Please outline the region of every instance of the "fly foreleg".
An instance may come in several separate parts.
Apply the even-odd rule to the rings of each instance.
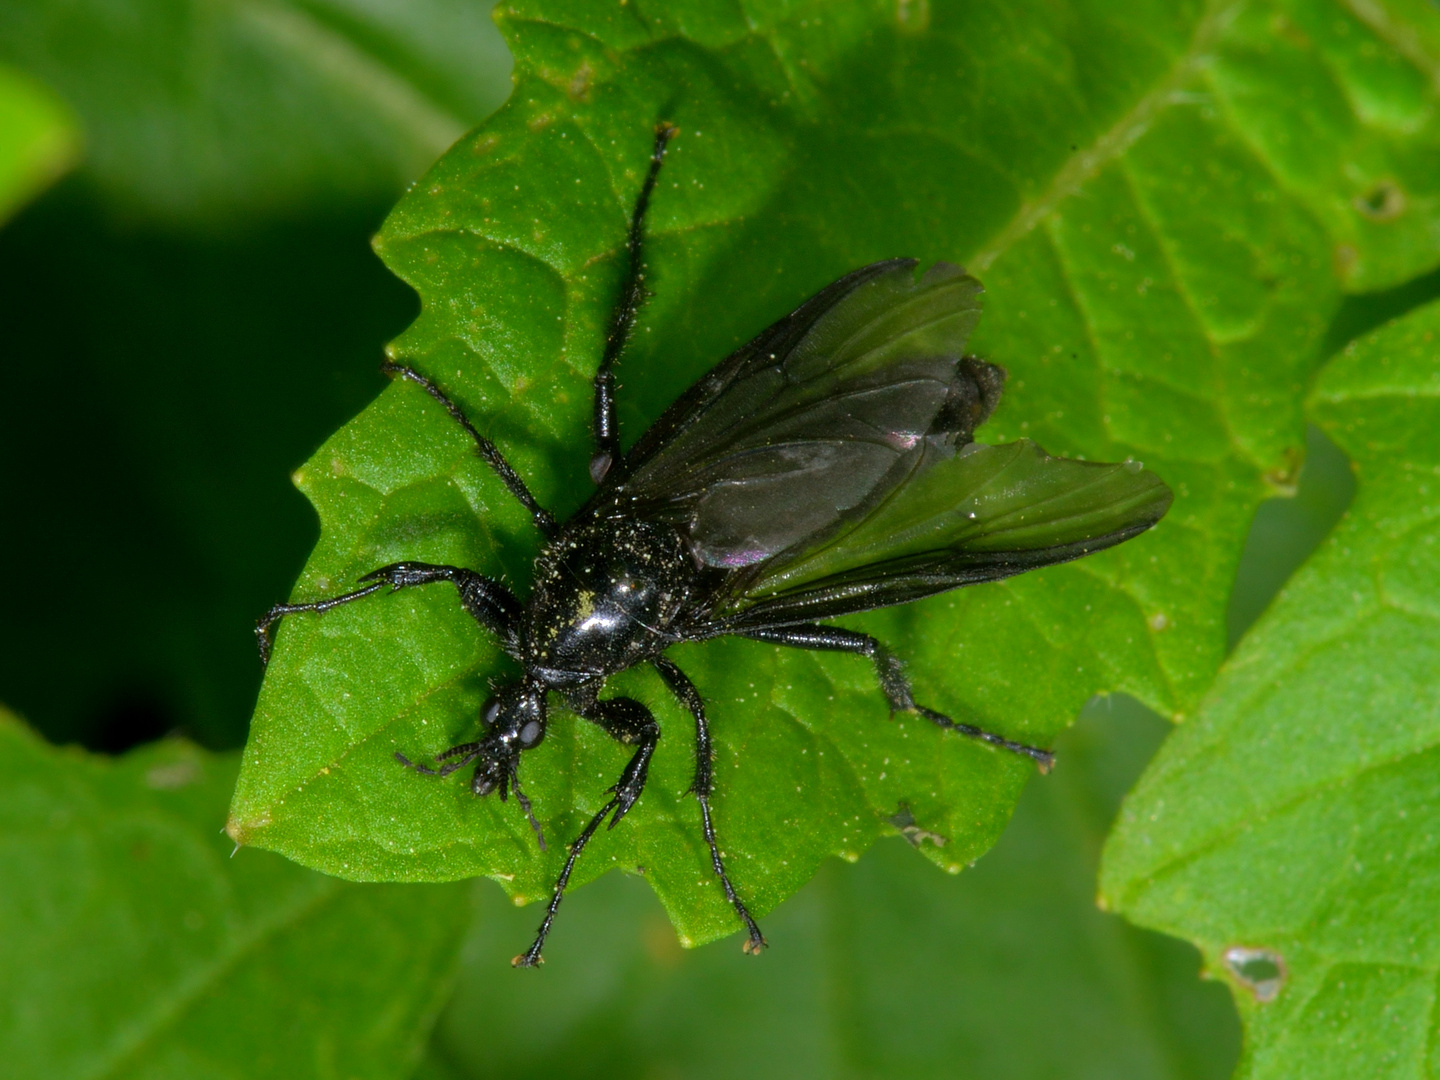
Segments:
[[[583,851],[606,817],[611,814],[609,828],[613,828],[633,806],[643,792],[648,775],[648,771],[661,731],[648,708],[633,699],[622,697],[593,702],[581,711],[582,717],[597,724],[620,743],[639,746],[616,783],[611,789],[612,796],[590,820],[571,846],[535,940],[527,951],[511,960],[514,967],[532,967],[542,963],[542,951],[575,865]]]
[[[516,642],[523,607],[511,591],[502,584],[473,570],[448,565],[417,562],[399,562],[379,568],[363,576],[361,582],[377,581],[389,585],[392,592],[405,588],[439,582],[448,582],[456,587],[463,607],[474,619],[501,639],[503,645],[510,646]]]
[[[388,586],[392,592],[411,586],[447,581],[457,588],[466,611],[486,628],[496,634],[507,648],[515,644],[522,605],[506,587],[474,571],[459,567],[412,562],[388,564],[359,578],[362,587],[338,596],[308,603],[275,605],[256,625],[256,636],[262,663],[268,663],[271,650],[270,628],[283,616],[300,613],[322,614],[337,607],[370,595]]]

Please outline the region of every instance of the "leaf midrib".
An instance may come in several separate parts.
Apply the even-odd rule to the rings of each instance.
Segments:
[[[233,939],[230,947],[187,979],[182,979],[176,993],[152,1012],[127,1039],[128,1044],[114,1051],[110,1060],[101,1062],[90,1071],[82,1074],[91,1080],[120,1076],[126,1068],[132,1065],[166,1033],[178,1026],[193,1007],[245,961],[259,952],[272,939],[300,924],[338,898],[348,886],[338,880],[321,877],[320,886],[315,893],[291,907],[257,920]]]
[[[444,150],[470,126],[467,122],[441,106],[404,75],[360,46],[357,42],[300,7],[264,0],[232,0],[230,5],[235,16],[265,34],[277,48],[284,49],[323,78],[370,102],[381,114],[392,119],[401,130],[412,132],[415,149]]]
[[[992,264],[1050,216],[1062,201],[1079,193],[1084,183],[1098,175],[1102,168],[1121,155],[1144,134],[1151,121],[1170,104],[1171,95],[1181,87],[1202,64],[1210,47],[1224,29],[1232,12],[1242,6],[1246,0],[1211,0],[1184,50],[1166,75],[1117,122],[1095,139],[1088,149],[1074,152],[1055,174],[1042,194],[1024,202],[1011,220],[996,236],[995,240],[972,257],[969,264],[978,273],[984,273]]]

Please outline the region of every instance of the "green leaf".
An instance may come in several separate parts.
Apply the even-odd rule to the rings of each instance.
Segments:
[[[1093,886],[1100,845],[1122,795],[1161,740],[1169,724],[1130,703],[1092,709],[1058,744],[1063,763],[1052,776],[1029,783],[1002,841],[973,871],[952,878],[925,864],[897,837],[880,844],[856,866],[830,861],[766,926],[775,946],[760,963],[729,948],[683,952],[645,885],[617,873],[570,899],[540,978],[516,978],[503,959],[526,941],[537,916],[506,904],[499,890],[485,883],[456,994],[436,1030],[425,1078],[669,1076],[801,1080],[856,1076],[875,1078],[1123,1077],[1127,1080],[1222,1080],[1239,1054],[1239,1027],[1223,987],[1196,979],[1199,958],[1190,946],[1133,927],[1093,907]],[[934,841],[912,826],[912,840],[928,848]]]
[[[398,1077],[406,1074],[446,994],[455,959],[453,941],[470,911],[464,892],[454,887],[354,886],[316,874],[261,852],[233,852],[218,828],[238,764],[235,755],[211,755],[176,739],[150,745],[116,760],[51,747],[0,711],[0,927],[0,977],[8,1003],[0,1024],[6,1076],[55,1080],[73,1077]]]
[[[1327,366],[1309,402],[1315,420],[1351,458],[1358,475],[1358,496],[1336,530],[1239,646],[1200,713],[1172,736],[1128,802],[1106,852],[1102,890],[1113,906],[1141,924],[1192,939],[1204,950],[1209,970],[1230,980],[1248,1029],[1243,1077],[1421,1077],[1436,1070],[1434,989],[1440,954],[1435,917],[1440,869],[1434,754],[1440,733],[1440,426],[1440,303],[1433,303],[1350,346]]]
[[[1281,185],[1304,203],[1330,235],[1336,268],[1348,289],[1363,291],[1397,285],[1437,264],[1436,226],[1440,219],[1440,174],[1433,166],[1440,144],[1436,75],[1440,68],[1440,13],[1433,5],[1404,0],[1341,4],[1301,0],[1280,0],[1274,3],[1236,5],[1230,29],[1216,54],[1212,78],[1221,102],[1270,166]]]
[[[391,349],[447,386],[553,510],[566,514],[585,498],[590,385],[620,269],[626,223],[659,118],[681,126],[652,206],[648,285],[655,293],[622,366],[622,421],[630,438],[722,355],[844,271],[895,254],[968,263],[988,288],[976,345],[1012,375],[986,440],[1030,437],[1051,453],[1102,461],[1141,459],[1176,491],[1176,504],[1156,531],[1093,559],[855,619],[909,661],[919,701],[1031,743],[1048,743],[1096,691],[1125,690],[1169,716],[1191,711],[1223,657],[1225,597],[1254,505],[1293,473],[1303,435],[1300,388],[1344,284],[1335,245],[1354,243],[1353,267],[1391,258],[1381,243],[1336,211],[1324,217],[1280,175],[1255,113],[1233,107],[1234,71],[1274,5],[1033,6],[998,3],[880,7],[831,4],[745,12],[716,3],[598,5],[535,2],[502,13],[516,57],[517,87],[507,107],[445,155],[390,215],[376,249],[423,297],[424,313]],[[539,855],[518,808],[400,772],[392,753],[420,756],[473,736],[488,680],[512,674],[446,589],[382,597],[281,627],[231,812],[233,835],[344,877],[411,880],[493,875],[519,900],[544,896],[564,854]],[[739,887],[760,913],[795,891],[831,853],[855,857],[891,826],[900,802],[949,844],[926,855],[954,869],[993,844],[1029,771],[1027,764],[886,711],[865,661],[725,640],[674,650],[710,702],[718,749],[717,824]],[[414,385],[396,385],[319,450],[296,479],[322,515],[322,538],[294,593],[298,600],[337,594],[375,566],[406,557],[470,565],[525,586],[538,540],[457,427]],[[691,727],[651,674],[635,670],[611,685],[654,706],[665,731],[642,805],[586,853],[576,883],[614,866],[642,867],[687,942],[710,940],[735,926],[708,868],[691,799]],[[573,836],[622,768],[626,753],[593,727],[562,717],[524,765],[524,780],[550,835]],[[1390,131],[1339,93],[1322,102],[1339,127],[1311,133],[1297,108],[1291,128],[1339,154],[1345,131]],[[1306,74],[1349,88],[1356,77],[1315,42],[1297,54]],[[1428,118],[1404,137],[1434,134]],[[1393,56],[1372,33],[1361,44]]]
[[[74,120],[67,108],[44,87],[21,73],[0,64],[0,223],[73,164],[79,152],[79,141]]]
[[[508,91],[501,44],[487,18],[485,4],[466,0],[422,0],[386,5],[354,0],[238,0],[216,5],[196,0],[142,0],[119,7],[105,0],[57,4],[42,0],[13,0],[0,7],[0,58],[29,71],[58,90],[83,118],[89,147],[83,175],[122,213],[167,223],[231,227],[246,213],[292,213],[300,205],[354,205],[394,197],[446,147],[496,106]]]

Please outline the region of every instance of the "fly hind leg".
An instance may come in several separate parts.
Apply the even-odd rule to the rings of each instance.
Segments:
[[[637,750],[611,790],[614,794],[615,810],[608,827],[613,828],[630,810],[643,792],[648,776],[648,770],[660,736],[660,729],[649,709],[640,702],[630,698],[620,697],[596,702],[580,713],[583,717],[599,725],[612,737],[623,744],[637,746]]]
[[[542,962],[542,952],[576,862],[606,817],[610,815],[609,828],[613,828],[630,810],[643,792],[648,775],[648,769],[660,735],[660,729],[649,709],[634,699],[622,697],[593,702],[579,711],[584,718],[597,724],[620,743],[637,746],[637,750],[610,791],[612,796],[590,820],[572,844],[535,939],[527,951],[512,960],[512,966],[533,968]]]
[[[917,713],[943,728],[1032,759],[1042,772],[1048,772],[1054,761],[1053,752],[1012,740],[920,705],[916,702],[900,661],[876,639],[865,634],[819,624],[799,624],[788,626],[747,631],[743,636],[757,640],[804,649],[849,652],[869,657],[874,663],[879,681],[892,710]]]

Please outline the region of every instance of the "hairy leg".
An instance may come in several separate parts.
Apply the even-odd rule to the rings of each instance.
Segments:
[[[713,823],[709,800],[713,787],[713,751],[703,699],[691,681],[676,664],[662,656],[652,661],[662,678],[681,703],[694,717],[696,725],[696,769],[691,788],[701,807],[703,831],[711,856],[712,867],[721,884],[725,894],[748,932],[748,939],[743,948],[745,952],[757,955],[767,944],[760,929],[731,883],[724,868]]]
[[[272,647],[269,631],[274,624],[287,615],[307,612],[321,614],[340,606],[370,595],[384,587],[383,583],[377,582],[345,594],[308,603],[292,604],[276,604],[257,622],[255,630],[259,654],[263,665],[268,665]]]
[[[576,862],[607,815],[611,815],[609,828],[613,828],[633,806],[643,791],[648,775],[648,769],[660,735],[660,729],[649,710],[637,700],[623,697],[596,701],[580,714],[605,729],[616,741],[639,747],[611,790],[613,796],[591,819],[571,846],[566,861],[554,887],[544,918],[530,947],[512,960],[512,966],[533,967],[542,962],[542,951]]]
[[[900,661],[876,639],[865,634],[820,624],[799,624],[790,626],[748,631],[741,636],[771,643],[812,650],[849,652],[869,657],[874,663],[879,681],[892,710],[917,713],[941,727],[1034,760],[1042,772],[1048,772],[1054,761],[1053,752],[1014,741],[922,706],[916,702]]]
[[[553,515],[538,504],[519,475],[492,442],[478,431],[460,408],[432,381],[409,366],[387,361],[382,364],[382,370],[388,374],[399,377],[417,384],[446,409],[449,414],[474,440],[478,455],[490,466],[514,497],[529,511],[536,526],[547,537],[553,537],[558,529]]]
[[[598,485],[621,458],[620,438],[616,413],[614,366],[631,334],[637,315],[647,295],[644,285],[644,263],[643,258],[644,220],[669,141],[678,133],[678,128],[668,123],[660,123],[656,129],[649,169],[632,212],[627,239],[627,265],[617,305],[612,314],[602,359],[594,379],[593,429],[596,450],[590,466],[591,477]]]
[[[283,616],[300,613],[322,614],[334,608],[370,595],[389,585],[392,592],[407,587],[444,581],[454,584],[460,593],[463,606],[479,622],[497,635],[506,647],[514,644],[522,608],[519,602],[505,586],[473,571],[458,567],[412,562],[401,562],[382,567],[359,578],[364,587],[342,595],[308,603],[275,605],[256,625],[257,641],[262,663],[267,663],[271,652],[270,628]]]

